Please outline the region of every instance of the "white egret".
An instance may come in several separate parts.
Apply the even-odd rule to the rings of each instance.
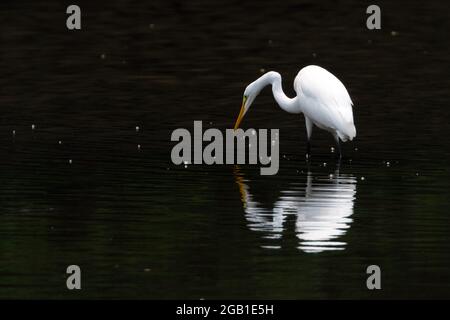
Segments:
[[[314,125],[331,133],[336,140],[340,158],[342,154],[339,140],[343,141],[352,140],[356,135],[356,129],[353,120],[352,101],[345,87],[340,80],[328,71],[321,67],[313,65],[309,65],[300,70],[294,81],[294,89],[297,94],[293,99],[286,96],[282,89],[281,76],[278,72],[272,71],[266,73],[246,87],[240,112],[235,124],[234,130],[238,128],[244,116],[254,101],[256,97],[264,87],[271,85],[274,97],[279,106],[284,110],[290,113],[296,114],[303,113],[305,120],[307,136],[307,148],[306,157],[310,158],[310,142],[313,126]]]

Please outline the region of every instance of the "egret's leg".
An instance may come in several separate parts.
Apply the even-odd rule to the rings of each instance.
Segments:
[[[334,134],[334,136],[336,143],[338,151],[338,155],[339,161],[342,157],[342,153],[340,141],[339,136],[336,134]]]
[[[309,138],[306,143],[306,158],[308,159],[310,158],[311,150],[311,144]]]
[[[310,141],[312,133],[313,125],[312,121],[307,117],[305,115],[305,120],[307,135],[307,143],[306,158],[309,159],[311,154],[311,145]]]

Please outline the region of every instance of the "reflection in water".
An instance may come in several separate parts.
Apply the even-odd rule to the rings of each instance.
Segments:
[[[281,190],[279,199],[273,205],[273,209],[267,209],[255,200],[246,181],[236,169],[235,178],[239,188],[244,209],[249,228],[254,231],[262,232],[264,238],[271,239],[274,243],[281,240],[286,229],[285,223],[289,215],[295,216],[295,232],[299,242],[298,249],[307,252],[321,252],[325,250],[344,250],[346,243],[340,240],[350,226],[356,192],[356,178],[352,175],[339,174],[339,169],[331,176],[313,176],[309,171],[305,183],[294,182],[290,184],[287,190]],[[263,246],[267,248],[282,248],[278,245]]]

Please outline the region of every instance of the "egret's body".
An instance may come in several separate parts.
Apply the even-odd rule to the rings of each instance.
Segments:
[[[310,151],[310,140],[314,125],[331,133],[337,142],[339,153],[341,155],[339,140],[343,141],[352,140],[356,135],[356,129],[353,121],[352,102],[350,97],[345,87],[340,80],[326,70],[318,66],[311,65],[301,69],[294,81],[294,89],[297,94],[294,98],[287,97],[282,90],[281,77],[279,73],[272,71],[265,74],[247,86],[244,93],[243,103],[235,127],[237,129],[245,114],[248,110],[256,97],[264,87],[271,85],[274,97],[276,101],[282,109],[290,113],[296,114],[303,113],[305,120],[307,135],[307,157],[309,157]]]

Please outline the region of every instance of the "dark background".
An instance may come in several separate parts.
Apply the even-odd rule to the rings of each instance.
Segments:
[[[367,30],[365,9],[372,2],[330,1],[229,1],[76,1],[82,12],[82,31],[68,31],[66,25],[68,1],[4,1],[0,2],[0,254],[0,297],[7,298],[341,298],[449,298],[450,257],[448,205],[449,151],[449,80],[448,5],[446,1],[380,1],[382,30]],[[340,173],[356,185],[351,219],[339,241],[345,243],[344,250],[310,253],[299,250],[295,217],[288,216],[275,250],[266,249],[264,233],[253,231],[243,208],[232,166],[174,166],[170,159],[170,133],[178,127],[192,128],[194,120],[203,120],[204,127],[231,128],[238,113],[244,87],[265,71],[276,70],[282,74],[285,93],[293,97],[292,82],[298,71],[307,64],[317,64],[331,71],[345,84],[353,100],[357,139],[344,145],[344,159],[336,183],[342,184]],[[313,137],[313,163],[304,163],[304,118],[282,112],[274,102],[269,89],[260,95],[242,124],[246,128],[280,128],[280,173],[273,177],[259,177],[259,167],[244,166],[240,171],[260,206],[270,211],[279,197],[291,189],[301,192],[308,185],[307,172],[319,186],[337,169],[328,148],[334,144],[330,134],[316,130]],[[382,291],[367,291],[365,270],[368,264],[379,264],[383,273]],[[82,269],[82,291],[70,291],[65,286],[67,265],[78,264]],[[334,200],[339,194],[324,194],[320,201]]]

